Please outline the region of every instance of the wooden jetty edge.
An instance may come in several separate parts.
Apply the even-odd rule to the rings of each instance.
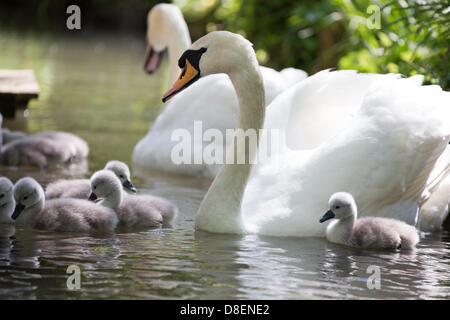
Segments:
[[[37,98],[39,97],[40,89],[35,77],[33,70],[12,70],[0,69],[0,111],[4,117],[14,117],[17,108],[26,108],[27,105],[30,99]]]

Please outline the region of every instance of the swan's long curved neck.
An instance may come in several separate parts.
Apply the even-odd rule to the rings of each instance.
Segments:
[[[169,37],[168,51],[169,65],[169,88],[176,80],[179,74],[178,60],[182,55],[191,45],[191,39],[189,33],[188,27],[185,21],[182,16],[173,21],[171,27]]]
[[[251,172],[252,166],[248,160],[255,156],[257,152],[257,148],[249,148],[248,144],[243,148],[237,148],[235,142],[235,148],[227,150],[227,160],[230,151],[235,155],[245,153],[246,164],[225,164],[213,182],[206,195],[200,207],[196,221],[196,228],[212,232],[231,233],[245,233],[246,231],[241,219],[241,204],[245,189]],[[259,130],[263,125],[265,113],[265,95],[262,78],[257,64],[255,59],[255,63],[250,63],[238,71],[228,74],[237,93],[240,107],[238,129],[248,130],[249,129],[256,130],[257,140],[259,140]]]

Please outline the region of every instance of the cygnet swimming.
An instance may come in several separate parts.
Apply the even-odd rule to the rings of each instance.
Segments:
[[[108,170],[102,170],[93,174],[91,178],[91,187],[92,193],[89,199],[93,201],[101,199],[98,204],[115,210],[119,219],[119,226],[129,228],[135,228],[139,227],[143,228],[152,227],[166,226],[171,224],[177,215],[177,208],[165,199],[149,195],[127,195],[123,193],[120,181],[115,174]]]
[[[73,148],[74,150],[74,157],[77,159],[82,159],[87,157],[89,153],[89,147],[86,141],[78,136],[71,133],[60,131],[46,131],[38,133],[31,136],[32,137],[44,138],[49,139],[53,141],[62,143]]]
[[[45,192],[46,199],[65,198],[71,198],[88,199],[91,193],[91,184],[89,179],[75,179],[71,180],[63,179],[51,183],[46,187]],[[137,190],[131,182],[129,167],[123,162],[115,160],[111,160],[106,164],[104,169],[112,171],[119,179],[123,187],[128,189],[136,194]]]
[[[0,223],[4,224],[5,223],[9,224],[13,223],[13,219],[11,217],[13,213],[15,207],[15,203],[13,191],[13,184],[8,178],[4,177],[0,177]]]
[[[12,218],[18,226],[29,227],[45,230],[61,232],[110,232],[114,230],[117,224],[118,220],[114,211],[108,208],[97,205],[87,200],[75,199],[57,199],[45,201],[44,191],[38,182],[28,176],[17,181],[14,187],[14,196],[16,203]]]
[[[60,142],[38,137],[25,137],[27,138],[18,139],[0,147],[0,164],[8,166],[34,166],[43,169],[53,164],[60,164],[72,162],[74,159],[74,149]]]
[[[35,166],[42,169],[47,167],[52,164],[59,164],[71,162],[77,159],[82,159],[87,157],[89,152],[88,144],[81,138],[71,133],[56,131],[47,131],[28,136],[24,133],[17,131],[11,131],[3,128],[0,137],[0,164],[8,166]],[[0,129],[3,120],[0,113]]]
[[[408,250],[413,249],[419,241],[418,231],[412,226],[402,221],[389,218],[375,217],[366,217],[357,219],[357,207],[352,195],[344,192],[339,192],[332,195],[329,201],[329,209],[319,221],[322,223],[330,219],[337,219],[329,224],[326,230],[326,237],[328,241],[349,246],[370,249],[381,249],[390,250],[403,249]]]

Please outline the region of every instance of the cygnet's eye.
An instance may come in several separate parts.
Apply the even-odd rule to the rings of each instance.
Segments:
[[[119,175],[120,178],[124,178],[124,176],[123,175]]]
[[[340,209],[340,206],[336,206],[335,209]]]
[[[94,191],[96,188],[96,186],[94,186]]]
[[[26,200],[28,199],[28,196],[24,196],[23,199]]]
[[[0,198],[3,198],[4,196],[4,194],[2,194],[1,193]]]

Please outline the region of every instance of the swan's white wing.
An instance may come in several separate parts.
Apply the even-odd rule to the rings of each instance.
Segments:
[[[247,231],[282,236],[305,236],[324,235],[325,225],[317,222],[326,210],[329,197],[336,191],[347,191],[354,195],[361,216],[371,215],[393,217],[414,223],[420,198],[429,175],[439,155],[444,151],[450,135],[450,120],[444,117],[449,95],[436,86],[420,87],[418,78],[401,79],[388,74],[373,81],[361,100],[360,107],[352,120],[348,120],[345,128],[312,151],[287,150],[254,169],[244,196],[242,210]],[[308,96],[312,100],[334,101],[332,94],[342,98],[343,93],[339,91],[322,91],[301,83],[275,100],[279,102],[287,95]],[[354,87],[349,78],[346,84],[347,95],[360,94],[353,88],[359,88],[360,83],[367,80],[367,76],[353,73]]]
[[[324,70],[296,84],[277,97],[268,108],[265,124],[265,128],[278,128],[284,132],[287,146],[292,149],[311,149],[340,132],[352,122],[357,111],[360,107],[364,96],[372,85],[382,79],[397,79],[402,76],[395,74],[384,75],[376,74],[359,74],[353,70],[347,70],[331,72],[328,70]]]
[[[439,188],[440,183],[448,177],[450,176],[450,145],[448,145],[443,154],[439,158],[430,175],[427,182],[427,187],[426,191],[423,196],[425,201],[429,195]],[[447,117],[450,118],[450,113]],[[449,114],[450,112],[450,105],[449,107]]]
[[[285,68],[279,72],[271,68],[260,66],[260,70],[263,77],[264,84],[265,90],[266,104],[268,105],[282,92],[288,89],[299,82],[307,78],[307,73],[301,69],[291,68]]]
[[[449,213],[450,205],[450,174],[440,183],[438,188],[436,188],[427,201],[423,205],[420,212],[420,216],[419,225],[421,230],[426,231],[432,231],[441,229],[443,224],[447,217]]]
[[[439,230],[442,226],[442,224],[448,216],[450,204],[450,145],[449,145],[439,159],[436,164],[427,182],[427,186],[422,195],[422,205],[420,211],[419,225],[421,230],[428,231]]]
[[[308,74],[303,70],[295,68],[289,67],[290,68],[286,68],[282,69],[279,73],[283,77],[286,88],[288,88],[307,78]]]

